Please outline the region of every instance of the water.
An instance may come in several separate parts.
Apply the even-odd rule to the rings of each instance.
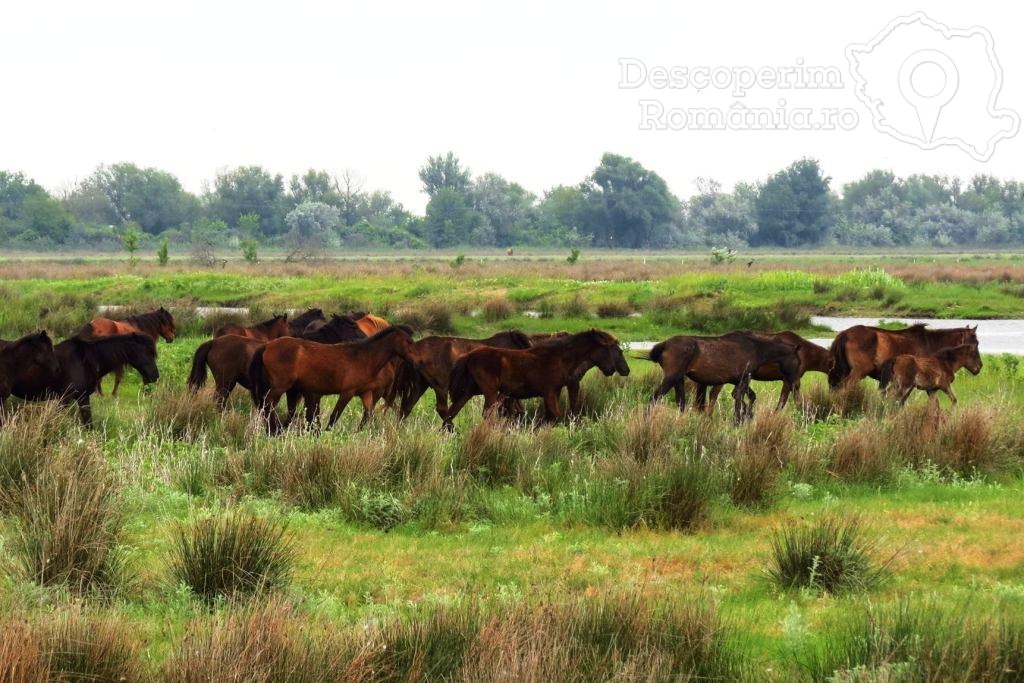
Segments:
[[[894,322],[909,325],[917,323],[926,323],[930,328],[943,329],[976,325],[980,352],[990,354],[1010,353],[1024,356],[1024,319],[983,320],[959,319],[901,318],[882,318],[886,322]],[[815,316],[810,319],[813,324],[825,326],[837,332],[855,325],[878,325],[880,318],[835,317]],[[816,343],[827,345],[831,343],[831,339],[813,339]]]

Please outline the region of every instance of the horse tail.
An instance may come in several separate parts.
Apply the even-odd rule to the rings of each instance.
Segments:
[[[847,335],[845,331],[839,334],[833,341],[830,347],[830,352],[832,359],[832,364],[828,371],[828,380],[830,388],[836,388],[851,373],[852,369],[849,364],[846,352]]]
[[[264,357],[265,346],[261,346],[255,352],[250,362],[248,370],[249,377],[250,391],[254,404],[258,410],[262,410],[267,397],[270,391],[269,383],[265,371]]]
[[[469,367],[469,356],[472,354],[466,354],[459,358],[454,365],[449,378],[449,400],[451,405],[460,397],[473,395],[480,392],[478,388]]]
[[[188,381],[188,387],[193,391],[197,391],[205,385],[206,377],[207,359],[213,344],[213,340],[202,343],[196,350],[193,359],[191,371]]]
[[[656,363],[661,364],[662,357],[667,347],[667,342],[662,342],[655,344],[645,356],[638,356],[639,358],[652,361]]]
[[[405,401],[412,395],[415,388],[420,380],[419,373],[410,361],[402,359],[395,373],[394,379],[385,394],[385,403],[390,406],[397,399],[400,405],[404,405]]]
[[[894,373],[894,364],[895,358],[891,358],[884,361],[878,369],[879,377],[879,389],[884,390],[889,386],[892,381]]]

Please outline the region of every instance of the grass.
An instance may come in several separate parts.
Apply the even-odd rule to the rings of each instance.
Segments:
[[[960,407],[933,416],[920,395],[897,412],[877,395],[871,380],[842,395],[829,392],[820,374],[805,378],[802,402],[776,415],[777,386],[758,385],[759,411],[751,424],[733,427],[725,398],[711,417],[679,413],[671,405],[647,406],[659,371],[649,363],[633,361],[631,376],[583,380],[583,418],[551,428],[481,421],[479,400],[460,414],[455,435],[441,433],[430,395],[402,425],[386,414],[356,433],[357,411],[349,411],[334,430],[317,434],[299,428],[269,439],[253,427],[248,396],[239,390],[222,415],[208,390],[189,397],[183,383],[204,322],[187,320],[175,344],[159,344],[161,381],[145,392],[129,371],[119,399],[94,398],[96,429],[81,430],[72,411],[21,404],[0,431],[0,631],[0,678],[17,665],[47,678],[53,624],[75,619],[84,654],[68,670],[123,672],[126,679],[370,680],[426,678],[572,680],[697,679],[750,680],[1011,679],[1024,597],[1023,379],[1017,358],[987,358],[981,375],[957,377]],[[532,331],[601,326],[638,340],[681,330],[651,322],[654,314],[711,320],[717,303],[731,316],[760,307],[779,320],[825,309],[881,311],[898,291],[897,309],[966,292],[960,303],[988,298],[990,281],[1013,287],[1020,263],[1011,257],[914,264],[911,259],[771,257],[770,263],[715,269],[689,260],[586,260],[574,265],[467,261],[458,271],[429,261],[269,265],[261,275],[232,264],[221,273],[176,266],[131,271],[103,262],[71,266],[33,262],[20,274],[0,263],[12,305],[0,311],[0,321],[38,324],[41,302],[72,325],[88,298],[145,305],[157,300],[258,306],[253,316],[320,301],[337,310],[372,307],[395,319],[404,310],[467,335],[516,326]],[[41,583],[22,567],[20,502],[56,465],[82,460],[102,474],[115,513],[93,546],[126,569],[122,591],[99,581],[85,591],[79,579]],[[815,578],[782,585],[764,578],[773,561],[772,531],[805,529],[792,521],[841,519],[861,522],[855,535],[819,532],[783,545],[791,575]],[[490,300],[510,303],[509,316],[488,323],[483,307]],[[275,564],[273,551],[276,537],[285,539],[288,561]],[[578,296],[587,317],[560,318]],[[264,520],[266,534],[224,519]],[[174,572],[184,546],[190,570]],[[868,268],[881,264],[901,285]],[[79,511],[95,497],[74,495]],[[798,307],[779,307],[780,291]]]

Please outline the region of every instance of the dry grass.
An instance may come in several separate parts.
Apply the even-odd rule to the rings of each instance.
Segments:
[[[482,310],[483,318],[488,322],[494,323],[505,320],[515,314],[515,308],[511,302],[505,297],[496,297],[488,299],[483,305]]]
[[[828,469],[831,473],[841,478],[856,481],[879,481],[884,479],[891,473],[894,463],[894,458],[887,450],[879,425],[874,420],[862,419],[843,431],[838,437],[830,453]]]
[[[59,458],[62,445],[76,441],[81,435],[81,429],[76,416],[55,401],[21,405],[12,415],[5,416],[5,421],[0,429],[0,509],[9,508],[13,498],[17,498],[24,487],[32,485],[46,466]]]

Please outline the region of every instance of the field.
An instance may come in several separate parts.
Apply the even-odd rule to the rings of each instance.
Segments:
[[[960,407],[935,414],[919,395],[901,412],[882,402],[871,379],[851,392],[829,393],[822,375],[808,375],[801,404],[773,414],[776,386],[757,385],[759,411],[751,424],[733,427],[725,397],[711,418],[647,404],[661,371],[634,357],[629,378],[586,377],[583,419],[549,429],[482,421],[477,402],[459,416],[455,435],[442,433],[429,395],[404,424],[382,413],[361,433],[352,406],[335,431],[264,437],[251,419],[249,397],[238,391],[222,416],[208,391],[190,396],[184,386],[193,350],[226,315],[204,319],[188,311],[193,306],[245,306],[254,320],[283,309],[370,310],[426,331],[474,336],[513,326],[532,331],[601,327],[626,340],[651,340],[682,332],[716,333],[739,327],[787,327],[810,333],[809,314],[1020,317],[1024,261],[1015,255],[757,255],[753,264],[711,265],[704,256],[586,258],[575,264],[536,255],[512,260],[471,258],[454,268],[449,257],[247,266],[232,263],[213,271],[102,260],[0,262],[0,337],[10,338],[39,327],[70,334],[101,305],[174,306],[181,334],[173,344],[159,343],[161,379],[144,390],[130,373],[119,397],[94,397],[96,428],[81,429],[72,413],[47,405],[21,406],[0,431],[1,570],[0,679],[35,680],[58,671],[100,678],[192,680],[1020,680],[1024,677],[1024,385],[1017,357],[986,357],[982,373],[957,377]]]

